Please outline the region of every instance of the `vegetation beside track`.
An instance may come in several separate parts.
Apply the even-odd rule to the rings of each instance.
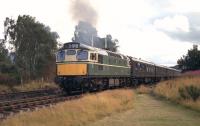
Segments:
[[[59,86],[54,83],[45,82],[39,81],[32,81],[32,82],[25,84],[16,85],[4,84],[0,84],[0,94],[5,93],[9,93],[23,91],[29,91],[41,89],[55,88],[59,88],[57,87]]]
[[[147,94],[135,94],[136,96],[136,101],[134,105],[134,109],[131,109],[127,111],[110,116],[102,119],[90,124],[90,125],[87,126],[199,126],[200,122],[200,113],[186,108],[182,106],[161,98],[157,98]]]
[[[153,87],[151,87],[147,85],[141,85],[137,88],[136,89],[136,93],[141,94],[148,94],[152,92]]]
[[[194,75],[196,76],[192,75],[186,76],[184,75],[179,78],[174,79],[160,82],[154,86],[142,85],[137,88],[136,91],[139,94],[150,94],[155,96],[158,97],[164,98],[171,101],[185,106],[195,110],[200,111],[200,76]]]
[[[134,107],[135,97],[133,90],[129,89],[121,89],[117,90],[110,90],[95,94],[87,94],[83,97],[77,100],[68,101],[61,103],[58,104],[54,106],[40,109],[37,110],[32,112],[23,112],[21,113],[8,118],[1,123],[0,126],[17,126],[15,125],[24,126],[53,126],[57,125],[62,126],[81,126],[86,125],[91,122],[93,122],[106,116],[108,116],[112,114],[130,109]]]
[[[193,109],[196,110],[200,111],[200,76],[185,76],[172,80],[164,81],[157,84],[153,91],[153,92],[155,95],[163,97],[172,101],[183,105]]]

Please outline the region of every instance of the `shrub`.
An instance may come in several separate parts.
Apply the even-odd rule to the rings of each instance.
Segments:
[[[186,92],[185,88],[179,88],[179,90],[178,90],[181,98],[185,99],[189,99],[189,97],[187,93]]]
[[[184,76],[171,80],[165,81],[158,83],[154,89],[153,88],[153,93],[156,95],[163,97],[172,101],[175,102],[179,103],[183,105],[191,108],[195,110],[200,110],[200,76]]]
[[[196,87],[192,85],[188,86],[187,86],[183,88],[179,88],[179,93],[181,97],[181,98],[186,99],[190,99],[190,98],[194,101],[196,101],[200,96],[200,88]]]

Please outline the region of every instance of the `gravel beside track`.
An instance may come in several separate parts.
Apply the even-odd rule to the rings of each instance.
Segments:
[[[61,92],[60,89],[55,88],[53,89],[41,89],[37,90],[29,91],[16,92],[12,93],[0,94],[0,102],[2,101],[9,100],[18,99],[22,98],[35,97],[47,95],[52,94],[56,94],[60,92]]]

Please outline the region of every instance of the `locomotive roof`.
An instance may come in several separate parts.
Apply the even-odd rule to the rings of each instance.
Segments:
[[[147,64],[152,65],[157,65],[155,63],[147,61],[140,59],[134,58],[136,57],[131,57],[132,60],[135,61]]]
[[[103,49],[90,46],[80,43],[74,42],[69,42],[69,43],[65,43],[63,47],[64,49],[65,47],[64,48],[65,44],[67,45],[68,44],[79,44],[79,47],[77,48],[83,49],[95,51],[100,54],[103,55],[109,56],[109,55],[117,57],[124,59],[128,59],[128,57],[122,54],[110,51]],[[69,46],[65,46],[67,47]]]
[[[172,70],[179,72],[181,71],[179,70],[165,66],[161,65],[158,65],[152,62],[147,61],[140,59],[134,58],[136,57],[131,57],[132,60],[138,62],[147,64],[151,65],[155,66],[154,65],[158,67],[167,69]]]

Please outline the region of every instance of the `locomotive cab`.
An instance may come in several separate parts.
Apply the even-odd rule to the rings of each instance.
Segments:
[[[80,44],[78,43],[66,43],[63,48],[60,49],[57,53],[56,59],[57,65],[57,75],[60,76],[83,76],[87,75],[88,71],[88,66],[87,64],[91,63],[89,62],[96,63],[98,62],[98,56],[96,51],[85,47],[80,47]]]
[[[98,62],[98,56],[96,51],[87,49],[78,49],[80,48],[74,49],[62,49],[64,48],[60,49],[61,50],[57,52],[56,57],[56,61],[57,63],[62,62],[68,62],[66,61],[75,62],[85,61],[88,62]]]

